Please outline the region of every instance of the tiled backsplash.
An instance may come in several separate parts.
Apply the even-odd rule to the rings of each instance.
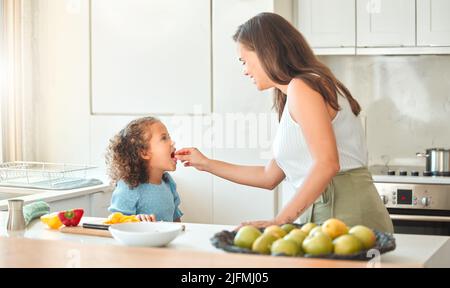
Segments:
[[[390,164],[407,164],[424,165],[424,160],[416,158],[415,153],[433,147],[439,147],[450,148],[450,55],[426,55],[424,56],[322,56],[321,60],[332,69],[338,79],[345,84],[360,103],[363,109],[362,115],[366,117],[366,131],[369,154],[369,164],[385,164],[388,160]]]

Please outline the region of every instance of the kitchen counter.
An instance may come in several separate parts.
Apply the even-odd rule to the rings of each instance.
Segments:
[[[212,246],[209,240],[215,233],[224,230],[231,230],[235,226],[204,224],[184,223],[186,227],[185,231],[166,247],[162,248],[135,248],[123,246],[111,238],[97,237],[62,233],[57,231],[47,229],[39,220],[33,221],[21,235],[8,235],[6,229],[7,213],[0,211],[0,267],[64,267],[68,266],[93,267],[450,267],[450,237],[436,236],[395,234],[397,249],[381,256],[380,263],[329,260],[237,254],[227,253]],[[94,218],[84,217],[82,221],[92,223],[101,221],[101,218]]]
[[[339,261],[308,259],[289,257],[278,257],[220,253],[213,253],[200,251],[182,250],[173,250],[173,245],[166,248],[136,248],[111,245],[83,244],[79,242],[44,240],[34,240],[27,238],[16,239],[0,237],[0,267],[101,267],[175,268],[267,268],[305,268],[348,267],[358,268],[368,266],[363,262]],[[382,264],[381,267],[397,267],[389,264]],[[410,267],[416,267],[413,265],[404,265]]]
[[[73,189],[61,190],[55,190],[35,189],[27,188],[5,187],[0,187],[1,192],[4,193],[18,195],[24,195],[20,196],[14,197],[14,199],[20,199],[24,200],[25,205],[29,203],[34,202],[39,200],[49,202],[61,200],[68,198],[77,197],[91,194],[95,192],[102,191],[112,191],[113,188],[108,184],[103,184],[99,185],[85,187]],[[8,208],[8,200],[0,200],[0,211],[6,211]]]

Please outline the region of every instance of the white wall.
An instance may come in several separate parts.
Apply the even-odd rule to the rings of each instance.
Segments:
[[[38,54],[36,61],[38,73],[36,104],[37,108],[36,121],[38,126],[37,147],[37,160],[55,162],[86,163],[90,162],[89,155],[90,143],[89,139],[90,121],[89,88],[89,26],[88,1],[81,1],[79,7],[65,6],[70,1],[46,0],[39,0],[38,9],[35,13],[37,29],[36,34]]]
[[[321,56],[320,59],[331,68],[337,78],[350,90],[352,94],[359,102],[362,107],[361,115],[364,120],[369,154],[369,165],[380,164],[386,164],[385,160],[394,165],[416,165],[425,167],[424,160],[416,157],[414,153],[433,147],[450,148],[450,55],[436,56],[431,56]],[[296,191],[287,183],[283,183],[279,201],[280,209]]]
[[[366,127],[369,155],[369,164],[384,164],[385,154],[390,160],[390,164],[404,164],[425,165],[424,159],[416,159],[415,153],[433,147],[450,148],[450,55],[426,55],[420,56],[327,56],[320,57],[333,71],[338,78],[349,88],[353,95],[362,105],[363,113],[367,118]]]

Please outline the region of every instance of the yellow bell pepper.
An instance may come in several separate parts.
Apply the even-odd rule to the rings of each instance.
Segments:
[[[52,213],[44,215],[40,217],[41,222],[45,224],[51,229],[57,229],[61,227],[63,225],[58,216],[58,212],[54,212],[56,213]]]
[[[130,222],[140,222],[137,216],[136,215],[132,215],[126,216],[119,212],[115,212],[111,214],[110,214],[107,220],[102,223],[107,224],[114,224]]]
[[[139,222],[139,220],[136,215],[132,215],[128,216],[125,216],[122,218],[120,223],[133,222]]]

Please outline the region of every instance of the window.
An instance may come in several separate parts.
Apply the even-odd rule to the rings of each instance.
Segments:
[[[3,128],[4,102],[4,96],[5,92],[4,90],[6,86],[5,61],[4,45],[5,41],[4,36],[4,27],[5,29],[4,22],[4,0],[0,0],[0,162],[3,162],[3,134],[4,130]]]

